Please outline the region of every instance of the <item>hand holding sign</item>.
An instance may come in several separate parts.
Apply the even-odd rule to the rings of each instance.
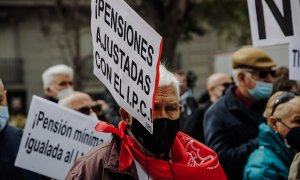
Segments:
[[[91,24],[94,50],[94,74],[104,83],[120,106],[122,107],[137,119],[152,133],[153,129],[152,118],[152,107],[155,90],[157,86],[159,77],[158,70],[162,44],[162,37],[157,33],[122,0],[92,0],[91,8],[92,10],[92,20]]]

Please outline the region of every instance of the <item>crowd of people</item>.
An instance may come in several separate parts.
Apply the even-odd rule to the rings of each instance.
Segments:
[[[288,79],[288,69],[283,67],[277,67],[275,61],[265,52],[258,48],[246,47],[238,50],[232,55],[232,74],[220,73],[215,73],[208,77],[206,82],[207,88],[202,97],[197,100],[194,95],[190,74],[181,70],[174,73],[170,72],[164,65],[159,65],[160,76],[157,92],[154,99],[153,118],[153,134],[149,133],[138,120],[117,104],[107,91],[107,99],[94,99],[86,92],[74,91],[73,82],[74,73],[71,67],[61,64],[47,68],[42,75],[44,94],[44,98],[60,105],[81,113],[99,121],[95,129],[100,132],[112,133],[112,140],[93,148],[74,163],[65,179],[222,179],[236,180],[247,179],[300,179],[300,163],[299,159],[300,143],[300,99],[298,82]],[[22,136],[22,130],[9,125],[9,114],[6,97],[6,91],[0,79],[0,172],[4,179],[49,179],[41,175],[13,166]]]

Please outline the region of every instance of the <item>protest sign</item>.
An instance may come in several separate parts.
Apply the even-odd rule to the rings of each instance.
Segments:
[[[298,38],[293,38],[290,43],[289,48],[289,79],[294,80],[300,80],[300,37],[296,37]]]
[[[292,0],[248,0],[248,8],[250,20],[251,29],[252,37],[252,42],[254,47],[287,43],[295,36],[300,36],[300,1]]]
[[[16,166],[48,176],[57,179],[64,179],[72,165],[82,155],[93,147],[111,139],[111,134],[96,132],[95,127],[99,121],[94,120],[78,112],[66,108],[36,96],[33,96],[25,127],[18,154],[15,163]]]
[[[162,47],[162,37],[156,32],[122,0],[92,0],[91,7],[92,11],[91,20],[91,24],[94,59],[94,74],[104,83],[120,106],[142,123],[151,134],[153,130],[152,115],[152,106],[155,90],[158,85],[160,56]]]

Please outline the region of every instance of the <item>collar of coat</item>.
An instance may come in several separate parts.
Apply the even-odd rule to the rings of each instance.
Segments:
[[[119,158],[120,154],[119,154],[121,142],[120,142],[121,140],[115,135],[113,135],[113,138],[110,144],[109,149],[107,152],[107,156],[105,157],[108,157],[106,161],[105,163],[104,161],[104,167],[106,170],[120,174],[126,174],[132,176],[133,178],[137,178],[138,177],[136,168],[135,163],[131,163],[131,165],[123,171],[118,171],[119,167]]]

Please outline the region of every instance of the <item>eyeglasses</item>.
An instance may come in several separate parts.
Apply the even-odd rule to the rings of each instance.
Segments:
[[[291,129],[291,127],[290,127],[280,119],[278,117],[277,122],[278,122],[282,124],[284,126],[289,129]]]
[[[270,115],[271,117],[274,113],[278,105],[285,103],[289,101],[295,97],[296,96],[295,94],[291,92],[285,91],[284,93],[277,97],[277,98],[274,103],[272,107],[272,110]]]
[[[228,83],[223,83],[222,86],[224,86],[226,89],[234,83],[230,83],[226,82]]]
[[[101,105],[97,104],[93,106],[85,106],[78,109],[76,111],[80,112],[86,115],[90,115],[91,110],[97,114],[99,114],[102,110],[102,109]]]
[[[255,74],[259,76],[259,78],[263,79],[267,77],[269,74],[273,77],[275,77],[276,73],[276,71],[274,70],[254,70],[250,71],[250,73]]]
[[[234,84],[232,83],[225,82],[227,83],[223,83],[218,85],[216,85],[211,88],[214,88],[218,86],[224,86],[226,90],[230,85]]]

